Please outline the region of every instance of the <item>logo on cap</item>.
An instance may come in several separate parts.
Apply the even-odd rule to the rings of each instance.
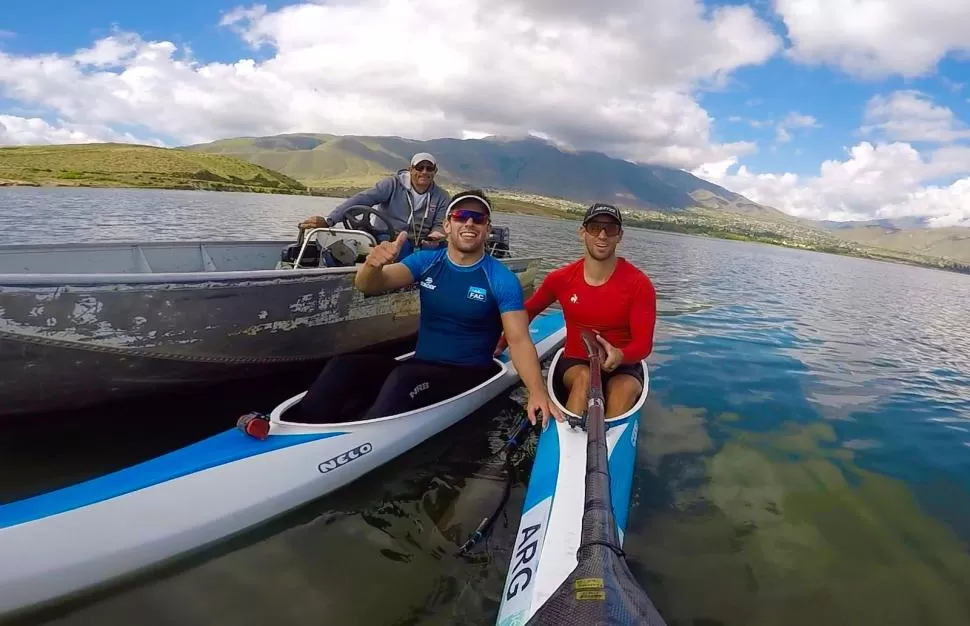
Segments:
[[[614,205],[596,203],[590,206],[587,211],[583,221],[584,224],[597,215],[607,215],[614,218],[619,223],[622,225],[622,217],[620,212]]]

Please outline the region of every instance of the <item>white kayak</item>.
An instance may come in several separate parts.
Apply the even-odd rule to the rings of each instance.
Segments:
[[[526,623],[577,567],[577,552],[580,543],[585,503],[585,489],[587,469],[587,430],[552,420],[540,436],[506,578],[496,622],[497,626],[520,626]],[[611,494],[617,534],[622,547],[630,502],[640,415],[649,391],[649,376],[646,361],[640,363],[644,374],[644,388],[636,404],[625,414],[605,421]],[[553,388],[552,377],[563,349],[558,349],[547,373],[547,388],[552,399],[567,416],[579,417],[566,410],[560,397]]]
[[[489,380],[450,399],[410,412],[370,420],[329,424],[298,424],[283,420],[285,410],[299,402],[305,392],[284,401],[269,414],[269,434],[262,441],[235,427],[189,446],[117,472],[64,488],[0,506],[0,617],[69,596],[185,554],[245,530],[338,489],[446,429],[520,381],[507,351],[495,359],[501,370]],[[552,310],[532,321],[530,329],[540,360],[549,357],[565,340],[562,311]]]

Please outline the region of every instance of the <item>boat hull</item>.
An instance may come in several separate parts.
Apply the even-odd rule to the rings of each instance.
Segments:
[[[556,421],[541,433],[529,481],[496,622],[497,626],[520,626],[525,624],[571,573],[578,563],[576,555],[581,537],[584,508],[587,442],[586,431]],[[636,405],[624,415],[607,420],[606,434],[611,496],[618,537],[622,547],[629,509],[635,465],[637,437],[640,417],[649,389],[648,367],[643,361],[644,389]],[[553,399],[565,414],[569,414],[551,387],[555,366],[562,353],[561,349],[556,352],[547,374],[547,387]]]
[[[89,270],[99,269],[94,260],[103,255],[141,254],[151,259],[147,267],[166,270],[122,274],[100,273],[56,274],[16,273],[0,274],[0,416],[76,409],[109,401],[260,375],[279,365],[310,362],[408,339],[417,333],[419,302],[416,286],[376,296],[365,296],[353,287],[355,267],[287,270],[252,270],[234,269],[271,263],[270,251],[278,251],[288,242],[207,243],[208,266],[186,267],[165,259],[182,259],[201,244],[182,243],[145,245],[105,244],[80,248]],[[500,259],[516,273],[527,295],[532,292],[540,261],[536,258]],[[41,265],[31,248],[23,253],[34,266]],[[11,246],[4,249],[12,259],[16,250]]]
[[[498,360],[502,370],[490,380],[451,399],[412,412],[361,422],[309,425],[285,422],[285,410],[302,399],[303,392],[278,405],[270,415],[270,435],[263,442],[232,429],[150,461],[60,490],[0,506],[0,616],[65,597],[196,550],[243,531],[344,486],[459,421],[520,380],[506,352]],[[540,358],[551,355],[564,341],[566,330],[560,313],[535,318],[530,327]]]

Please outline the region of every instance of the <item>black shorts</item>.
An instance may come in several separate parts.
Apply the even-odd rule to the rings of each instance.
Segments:
[[[567,393],[563,380],[565,372],[571,367],[575,365],[584,365],[588,366],[589,362],[587,359],[583,359],[561,356],[557,362],[553,375],[553,385],[554,391],[561,402],[565,400]],[[604,387],[612,377],[621,374],[626,374],[632,376],[638,380],[643,387],[644,379],[642,364],[638,362],[633,364],[621,363],[616,369],[611,372],[602,372],[602,380]]]

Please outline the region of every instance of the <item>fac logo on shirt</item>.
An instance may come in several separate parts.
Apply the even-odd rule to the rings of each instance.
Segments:
[[[486,299],[486,290],[480,287],[470,286],[467,295],[468,299],[484,302]]]

